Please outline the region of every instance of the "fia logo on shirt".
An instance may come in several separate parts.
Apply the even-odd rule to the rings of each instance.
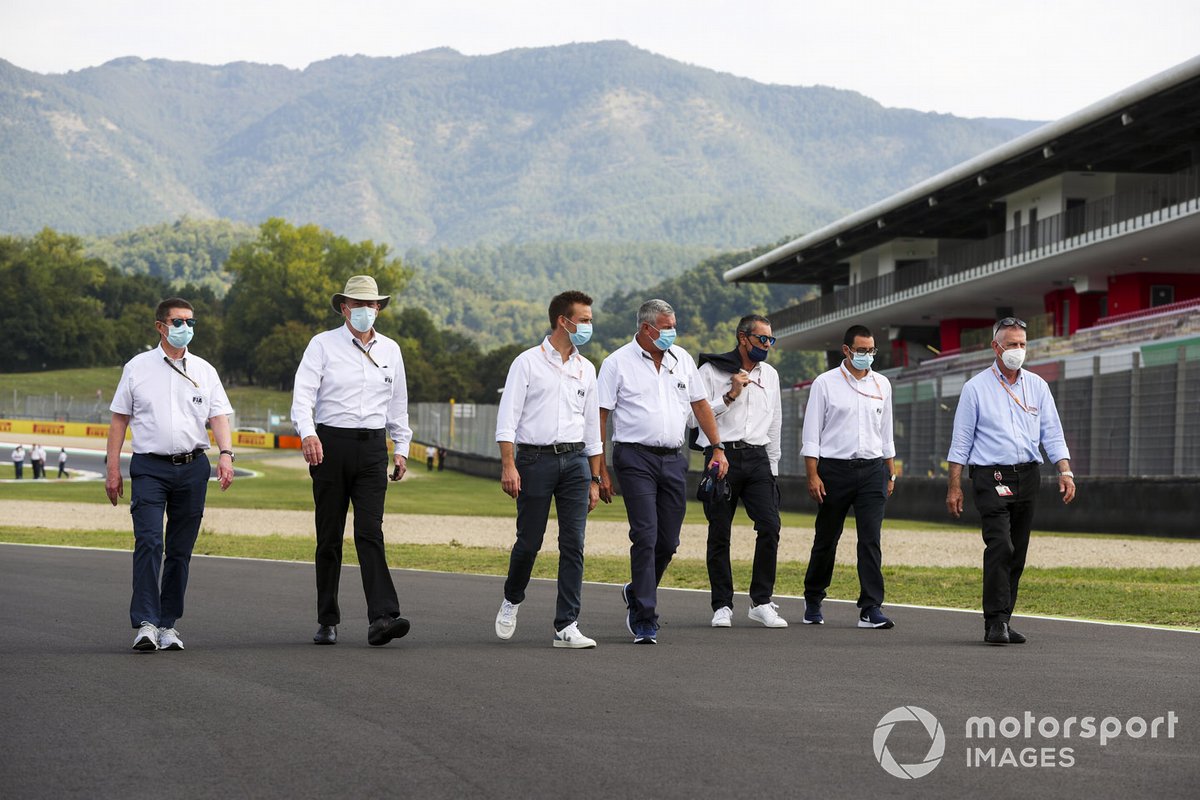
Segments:
[[[585,397],[586,393],[584,389],[577,389],[577,396],[581,398]]]
[[[384,376],[384,380],[386,384],[393,384],[393,378],[389,376]]]
[[[198,406],[203,404],[203,398],[200,396],[193,395],[191,399],[194,404]]]
[[[676,388],[680,390],[685,390],[687,389],[687,385],[686,383],[682,381],[678,381],[677,384]]]

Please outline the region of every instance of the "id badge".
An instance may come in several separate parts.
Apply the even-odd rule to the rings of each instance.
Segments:
[[[997,494],[1002,497],[1010,497],[1014,494],[1011,488],[1004,484],[1000,484],[995,487]]]

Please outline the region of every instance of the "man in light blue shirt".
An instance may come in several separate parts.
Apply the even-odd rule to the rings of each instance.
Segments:
[[[951,515],[958,518],[964,506],[960,482],[963,466],[967,464],[982,527],[985,550],[983,560],[983,606],[987,644],[1025,643],[1026,638],[1009,627],[1026,558],[1040,480],[1041,444],[1058,472],[1059,490],[1066,504],[1074,499],[1075,487],[1062,427],[1048,384],[1040,376],[1022,369],[1027,345],[1026,322],[1008,316],[994,324],[992,346],[997,361],[965,383],[959,399],[949,453],[949,482],[946,503]]]

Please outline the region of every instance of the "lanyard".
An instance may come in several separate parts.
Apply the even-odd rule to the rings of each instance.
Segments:
[[[577,380],[582,380],[583,371],[582,362],[582,356],[577,353],[567,358],[567,362],[560,361],[558,365],[560,370],[576,357],[581,360],[575,364],[578,368],[577,373],[571,376]],[[548,363],[553,363],[545,349],[544,342],[538,345],[542,353]]]
[[[1005,390],[1016,404],[1025,412],[1032,414],[1037,410],[1026,406],[1015,394],[1011,389],[1008,383],[996,370],[992,365],[991,370]],[[1023,385],[1023,393],[1025,391]]]
[[[194,387],[199,388],[199,384],[189,376],[186,374],[186,357],[182,360],[183,366],[182,370],[178,367],[166,356],[164,356],[163,360],[169,367],[189,381]]]
[[[352,338],[352,342],[367,359],[378,368],[380,367],[370,354],[369,350],[362,345],[356,338]]]
[[[839,365],[839,371],[850,388],[862,396],[878,400],[885,400],[881,394],[869,394],[858,389],[852,381],[842,365]],[[881,392],[877,379],[872,372],[871,376],[875,385],[876,391]]]

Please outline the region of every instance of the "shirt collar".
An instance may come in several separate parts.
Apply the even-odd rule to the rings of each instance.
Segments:
[[[186,358],[189,354],[187,346],[184,347],[182,355],[177,359],[170,359],[170,357],[165,351],[160,340],[158,348],[163,357],[168,359],[172,361],[178,361]]]
[[[572,345],[570,353],[565,363],[551,341],[550,336],[546,336],[541,346],[544,356],[549,362],[557,366],[560,366],[571,361],[577,357],[581,357],[577,347]]]
[[[363,344],[354,334],[349,328],[347,324],[343,323],[341,329],[346,336],[354,342],[357,341],[359,345]],[[378,336],[373,327],[370,340],[366,343],[366,347],[372,346],[377,340]]]

